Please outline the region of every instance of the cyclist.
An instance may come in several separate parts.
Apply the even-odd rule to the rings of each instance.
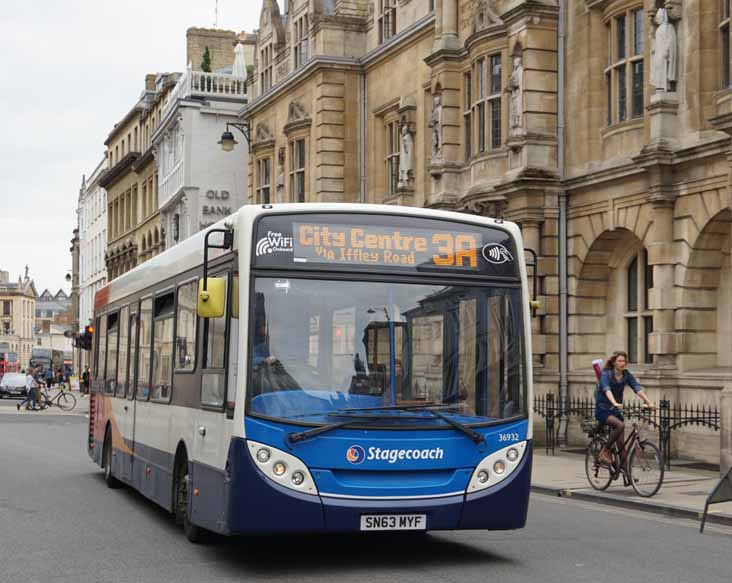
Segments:
[[[630,386],[633,391],[651,408],[655,408],[654,404],[649,400],[633,375],[626,369],[627,361],[627,354],[622,351],[616,351],[607,360],[601,375],[596,398],[595,417],[602,424],[607,424],[611,430],[607,445],[600,452],[598,456],[599,461],[610,466],[613,462],[610,451],[612,444],[616,442],[620,455],[621,467],[625,466],[626,458],[624,432],[624,418],[621,411],[623,406],[623,393],[626,385]]]

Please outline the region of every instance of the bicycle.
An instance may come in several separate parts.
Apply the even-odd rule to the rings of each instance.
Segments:
[[[637,423],[632,423],[632,430],[625,441],[626,461],[625,467],[621,464],[619,450],[614,442],[610,451],[613,463],[609,466],[598,460],[599,453],[606,446],[610,430],[607,425],[601,424],[593,418],[586,418],[582,425],[590,438],[585,457],[585,467],[588,480],[592,488],[599,491],[605,491],[610,484],[622,475],[625,488],[630,485],[640,497],[653,497],[661,487],[664,476],[664,461],[659,448],[649,440],[641,439]]]
[[[64,411],[70,411],[74,409],[76,405],[76,397],[62,388],[51,398],[45,387],[40,392],[40,404],[42,408],[50,407],[54,404]]]

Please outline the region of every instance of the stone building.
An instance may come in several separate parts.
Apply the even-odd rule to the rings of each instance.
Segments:
[[[409,204],[507,218],[521,225],[527,247],[537,251],[540,307],[532,321],[535,391],[589,397],[595,387],[590,361],[622,348],[630,353],[631,368],[652,397],[703,405],[718,405],[721,388],[732,382],[732,271],[730,250],[732,133],[729,1],[675,0],[435,0],[291,0],[283,12],[276,0],[263,0],[248,104],[240,117],[250,126],[249,197],[254,203],[334,201]],[[718,461],[719,435],[703,428],[674,431],[673,448],[682,454]]]
[[[99,181],[105,169],[105,161],[102,159],[91,175],[83,177],[79,195],[77,211],[78,222],[79,254],[79,324],[80,329],[92,322],[94,301],[94,294],[107,283],[107,271],[105,261],[107,234],[107,192],[100,186]]]
[[[59,289],[56,293],[52,293],[50,290],[46,289],[37,297],[35,304],[35,329],[47,329],[50,324],[66,325],[70,328],[72,320],[72,302],[71,298],[63,289]]]
[[[225,153],[216,145],[229,122],[237,122],[237,114],[247,102],[245,76],[235,75],[233,69],[236,49],[242,51],[245,62],[252,63],[255,37],[243,33],[237,34],[231,31],[191,28],[187,32],[189,66],[178,80],[162,110],[159,124],[152,138],[157,154],[159,182],[159,199],[160,219],[167,248],[226,216],[247,202],[247,148],[245,144]],[[202,55],[208,46],[211,72],[201,71]]]
[[[9,272],[0,270],[0,345],[17,354],[18,361],[21,368],[27,366],[30,361],[32,349],[34,345],[34,320],[36,299],[38,295],[33,281],[28,274],[28,268],[26,267],[25,275],[16,282],[10,282]]]
[[[109,279],[113,279],[160,252],[164,249],[164,235],[161,231],[158,206],[158,177],[152,142],[152,137],[161,119],[162,109],[171,90],[177,81],[178,74],[148,74],[145,78],[145,88],[137,102],[121,121],[115,125],[105,142],[107,167],[99,180],[99,185],[107,191],[107,249],[105,258]]]

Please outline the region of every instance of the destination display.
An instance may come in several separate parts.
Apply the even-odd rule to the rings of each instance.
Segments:
[[[420,229],[381,227],[368,227],[338,224],[294,223],[294,262],[307,262],[415,267],[421,265],[478,269],[478,255],[482,246],[482,236],[478,233],[455,232],[447,230],[435,231]]]
[[[514,244],[509,234],[502,229],[484,228],[455,222],[413,217],[366,214],[362,215],[322,214],[305,215],[273,215],[264,217],[258,221],[253,260],[256,267],[277,267],[303,269],[329,267],[347,270],[401,271],[408,270],[471,274],[489,273],[502,276],[518,276],[518,266]]]

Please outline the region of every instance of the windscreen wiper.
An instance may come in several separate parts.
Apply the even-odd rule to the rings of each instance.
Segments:
[[[416,405],[395,405],[367,408],[356,408],[340,409],[340,413],[388,410],[423,411],[427,412],[444,421],[452,427],[466,434],[477,444],[481,443],[485,441],[485,437],[468,426],[449,417],[440,412],[439,410],[455,409],[456,405],[444,405],[437,403],[427,403]]]

